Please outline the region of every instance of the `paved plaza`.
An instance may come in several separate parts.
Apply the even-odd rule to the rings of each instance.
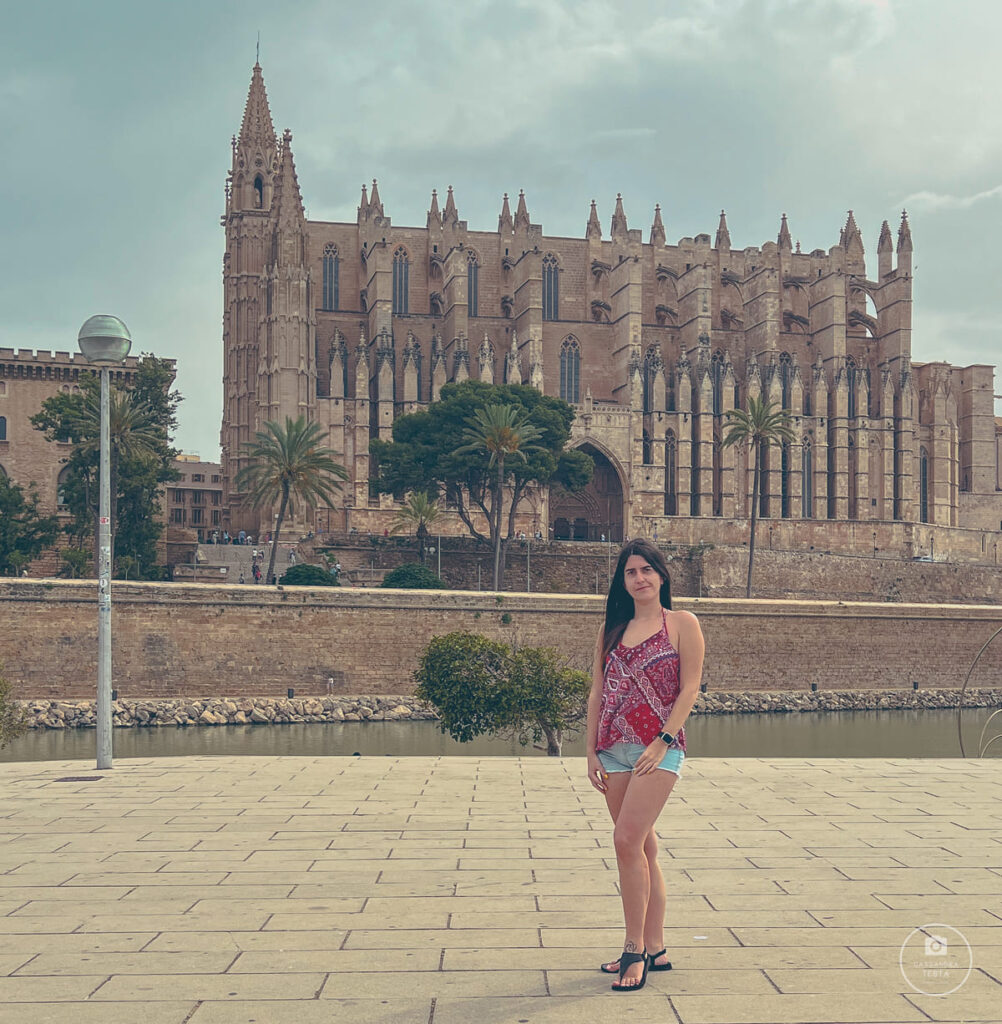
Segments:
[[[604,804],[586,780],[583,758],[191,758],[119,761],[112,772],[96,773],[86,761],[0,764],[0,1020],[6,1024],[311,1024],[334,1021],[388,1024],[541,1024],[618,1019],[636,1024],[721,1024],[755,1022],[886,1022],[1002,1020],[1002,763],[995,761],[690,759],[660,822],[669,895],[667,939],[675,970],[652,975],[642,993],[614,994],[595,966],[616,954],[622,940],[614,854]],[[924,981],[916,953],[950,967],[960,987],[949,995],[921,994],[905,976],[927,991],[946,984],[935,970]]]

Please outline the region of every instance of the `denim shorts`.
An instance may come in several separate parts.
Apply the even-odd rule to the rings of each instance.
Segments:
[[[597,751],[598,756],[606,773],[631,772],[646,747],[641,744],[622,742],[614,744],[610,749]],[[668,771],[680,776],[685,753],[677,747],[671,747],[666,752],[657,768]]]

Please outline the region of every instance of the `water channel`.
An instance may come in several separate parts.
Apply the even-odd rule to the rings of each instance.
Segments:
[[[694,715],[686,729],[689,756],[727,757],[896,758],[960,757],[955,710],[916,710]],[[176,728],[172,727],[115,729],[114,738],[116,758],[170,757],[194,755],[317,756],[347,755],[376,756],[546,756],[541,752],[508,740],[483,738],[463,745],[452,740],[433,722],[371,722],[363,723],[325,723]],[[39,730],[30,732],[0,751],[0,761],[15,761],[92,759],[95,751],[94,730]],[[991,708],[975,708],[962,711],[965,743],[969,755],[976,752],[980,731],[991,713]],[[564,743],[565,756],[583,756],[584,740],[579,736]],[[988,753],[1002,756],[1001,740]],[[1002,732],[1002,716],[993,723]]]

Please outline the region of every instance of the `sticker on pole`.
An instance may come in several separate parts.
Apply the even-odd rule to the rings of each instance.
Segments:
[[[103,516],[99,518],[99,525],[110,525],[110,517]]]
[[[973,968],[973,956],[970,944],[959,930],[941,923],[930,923],[915,929],[908,935],[901,947],[899,955],[899,964],[903,978],[917,992],[931,996],[946,996],[958,990],[967,980]]]

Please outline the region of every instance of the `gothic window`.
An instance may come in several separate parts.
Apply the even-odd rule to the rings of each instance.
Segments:
[[[58,475],[57,482],[57,505],[61,507],[67,505],[65,491],[66,483],[69,478],[71,470],[69,466],[65,466]]]
[[[848,419],[855,419],[857,415],[856,400],[856,388],[858,377],[858,370],[854,357],[850,355],[846,360],[848,391]]]
[[[396,315],[407,315],[409,307],[408,303],[409,295],[409,258],[405,249],[401,247],[396,250],[393,260],[392,281],[392,313]]]
[[[653,464],[653,444],[650,432],[646,428],[643,432],[642,447],[642,464],[649,465]]]
[[[322,310],[327,311],[335,311],[339,309],[339,256],[337,248],[333,243],[327,243],[324,248],[322,266]]]
[[[649,415],[653,413],[653,402],[655,367],[660,364],[660,359],[657,345],[651,345],[645,355],[642,379],[643,403],[643,415]]]
[[[0,441],[7,441],[7,422],[6,417],[0,416]]]
[[[790,501],[790,442],[783,441],[781,447],[781,518],[790,518],[791,514]]]
[[[919,486],[920,522],[929,523],[929,462],[927,449],[922,445],[919,456]]]
[[[712,394],[712,411],[714,416],[722,416],[722,395],[724,372],[724,355],[719,349],[712,355],[710,367]]]
[[[813,518],[813,499],[814,495],[813,478],[812,442],[808,437],[804,442],[802,452],[802,518]]]
[[[556,257],[552,254],[547,254],[542,261],[542,291],[543,319],[554,321],[559,319],[559,269]]]
[[[571,403],[577,403],[581,400],[579,396],[580,374],[580,349],[577,341],[572,335],[564,340],[561,347],[560,358],[560,398]]]
[[[779,359],[779,365],[781,388],[781,394],[782,408],[789,411],[792,407],[792,385],[793,377],[792,358],[789,352],[781,352]]]
[[[259,174],[255,179],[253,187],[254,196],[253,201],[255,209],[263,209],[263,179]]]
[[[858,452],[855,438],[851,433],[848,438],[848,519],[853,520],[858,518],[857,498],[858,472]]]
[[[697,516],[701,515],[700,506],[700,461],[701,445],[698,443],[699,439],[697,425],[698,417],[691,415],[690,420],[692,431],[690,451],[691,455],[690,490],[690,516]]]
[[[804,391],[803,397],[804,413],[805,416],[812,416],[812,407],[811,392],[808,386]]]
[[[665,437],[665,490],[664,511],[665,515],[677,515],[677,443],[675,433],[671,430],[667,430]]]
[[[722,439],[718,436],[713,439],[712,450],[712,475],[713,497],[713,516],[722,516],[722,472],[723,468],[722,447]]]
[[[476,254],[471,252],[468,256],[467,274],[468,306],[468,317],[478,317],[478,290],[479,262]]]
[[[770,458],[771,448],[763,445],[760,449],[759,484],[759,517],[766,518],[770,516],[769,473],[771,459]]]

